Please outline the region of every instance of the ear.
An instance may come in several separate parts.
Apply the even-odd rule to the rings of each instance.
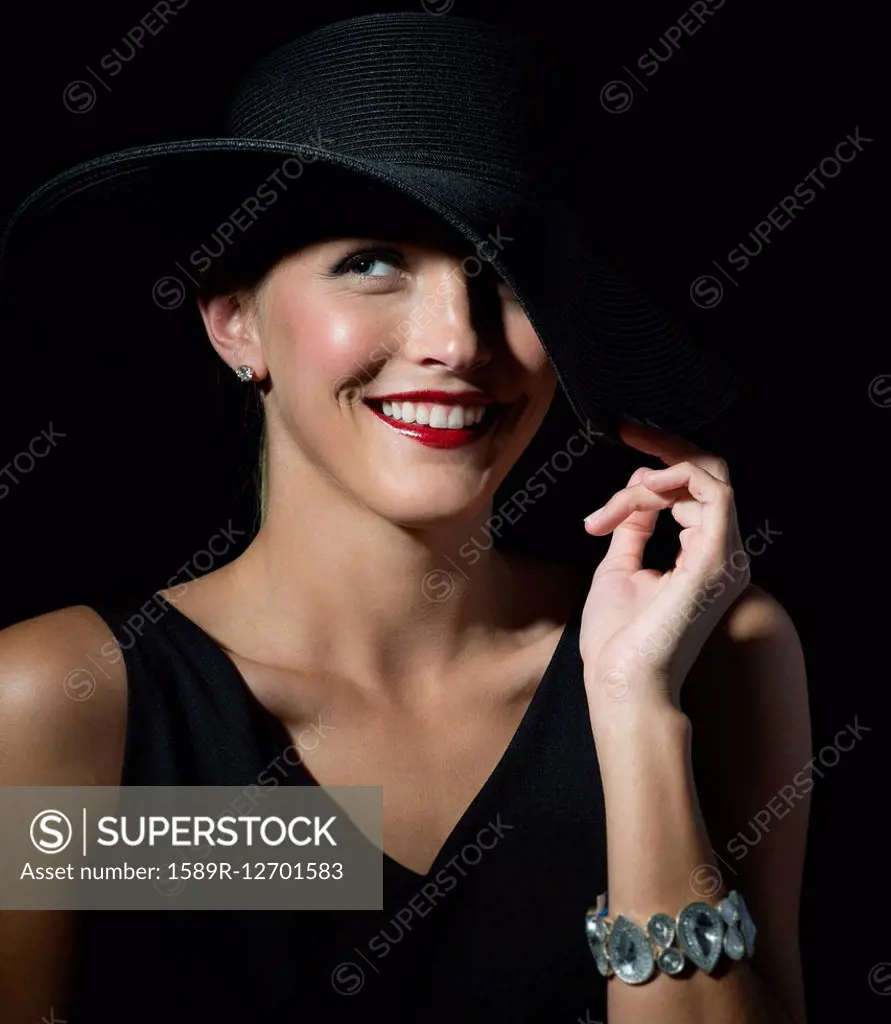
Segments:
[[[234,371],[238,366],[247,365],[253,367],[255,380],[261,380],[269,373],[264,360],[258,327],[256,306],[251,296],[245,293],[237,292],[205,299],[199,297],[198,306],[209,338],[214,348],[224,361]]]

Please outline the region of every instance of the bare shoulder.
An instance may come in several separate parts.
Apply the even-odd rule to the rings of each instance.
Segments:
[[[685,709],[699,730],[747,728],[759,722],[758,734],[770,730],[787,730],[795,722],[808,725],[808,701],[804,654],[798,632],[790,614],[776,598],[760,587],[750,584],[726,611],[703,647],[684,684],[682,694]],[[765,743],[777,738],[764,736]]]
[[[799,646],[798,634],[790,616],[782,604],[765,589],[750,583],[729,609],[720,623],[718,636],[725,643],[735,644],[761,639],[772,639],[778,643],[793,647]]]
[[[103,659],[104,674],[91,675],[89,670],[100,660],[103,645],[116,642],[110,629],[98,614],[87,606],[71,606],[35,616],[0,630],[0,784],[7,786],[116,786],[120,783],[126,716],[126,682],[122,659],[116,667],[110,659]],[[49,1006],[66,1019],[67,977],[74,931],[72,916],[68,911],[4,911],[0,916],[0,1001],[16,1021],[46,1020]],[[11,831],[3,840],[13,852],[25,839]]]
[[[3,745],[0,771],[5,785],[119,785],[126,725],[126,669],[122,658],[102,657],[117,644],[108,624],[91,608],[79,604],[45,613],[0,629],[0,717]],[[102,658],[102,674],[95,668]]]
[[[805,1021],[805,1002],[799,948],[799,910],[808,827],[813,756],[805,659],[796,627],[783,605],[765,590],[750,584],[724,615],[706,642],[682,689],[682,704],[692,724],[692,754],[696,786],[711,843],[727,886],[742,892],[759,927],[760,951],[756,967],[794,1021]]]

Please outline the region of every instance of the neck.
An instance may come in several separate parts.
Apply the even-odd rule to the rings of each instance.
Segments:
[[[544,629],[534,612],[549,601],[542,593],[519,593],[508,557],[495,550],[487,524],[492,509],[486,507],[471,519],[418,529],[397,525],[356,502],[317,472],[278,476],[270,471],[267,517],[250,547],[230,568],[237,576],[236,591],[250,596],[245,618],[262,622],[262,646],[283,665],[296,661],[327,666],[329,670],[398,684],[399,680],[433,678],[447,664],[498,629],[529,627],[534,633]]]

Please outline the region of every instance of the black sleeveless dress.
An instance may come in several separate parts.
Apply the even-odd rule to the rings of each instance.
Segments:
[[[164,1024],[168,1022],[230,1024],[334,1024],[379,1019],[401,1024],[453,1024],[470,1021],[518,1024],[586,1024],[605,1020],[606,983],[597,970],[585,938],[584,913],[606,887],[606,838],[602,785],[586,700],[578,642],[583,599],[575,610],[527,710],[502,759],[461,818],[426,876],[383,856],[384,910],[378,911],[94,911],[78,913],[71,1024]],[[280,784],[318,785],[302,762],[290,766],[280,756],[292,741],[282,724],[260,705],[231,661],[209,634],[159,595],[160,618],[134,633],[126,623],[137,607],[94,607],[112,629],[123,652],[128,678],[128,714],[122,785],[250,785],[275,761]]]

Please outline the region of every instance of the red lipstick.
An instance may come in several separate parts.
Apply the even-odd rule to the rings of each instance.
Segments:
[[[496,415],[494,409],[488,407],[479,422],[458,428],[439,428],[415,422],[407,423],[386,414],[383,410],[384,401],[410,402],[441,405],[482,406],[492,407],[496,405],[493,399],[480,392],[472,391],[450,392],[430,390],[396,392],[385,396],[366,397],[363,402],[380,419],[397,432],[426,446],[443,449],[463,447],[475,443],[490,429]]]
[[[366,400],[375,402],[388,401],[418,401],[440,404],[485,405],[495,404],[494,400],[483,392],[470,390],[460,391],[418,390],[371,396],[366,396]]]

